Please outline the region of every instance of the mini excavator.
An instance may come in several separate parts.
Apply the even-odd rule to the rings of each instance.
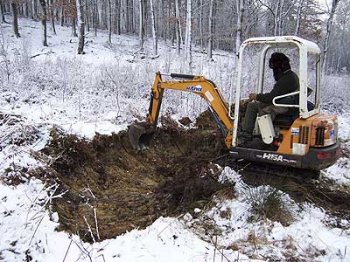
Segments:
[[[243,42],[239,51],[237,69],[237,79],[234,101],[227,103],[214,83],[202,76],[179,74],[170,74],[171,80],[163,82],[161,73],[157,72],[151,91],[151,98],[149,110],[146,121],[129,126],[128,131],[129,140],[135,149],[140,149],[143,143],[154,133],[156,128],[163,96],[166,89],[191,92],[197,94],[207,101],[210,110],[225,139],[225,143],[233,158],[303,169],[318,171],[334,164],[340,156],[340,145],[338,141],[338,125],[336,116],[320,112],[320,82],[321,74],[320,57],[321,51],[315,43],[295,36],[274,37],[251,38]],[[239,114],[243,99],[241,99],[242,71],[246,47],[260,46],[259,62],[258,83],[255,93],[264,93],[264,73],[268,50],[273,49],[297,49],[299,64],[299,71],[295,72],[299,75],[300,85],[300,90],[273,98],[273,105],[284,107],[289,107],[293,113],[289,114],[278,115],[274,121],[267,115],[257,117],[254,133],[266,147],[250,147],[240,146],[237,142],[239,133],[238,128],[242,118]],[[311,54],[314,58],[315,64],[311,65],[316,75],[314,91],[313,103],[307,100],[310,94],[308,68],[311,63],[308,59]],[[298,96],[299,103],[293,105],[289,104],[283,104],[283,98]],[[231,105],[234,109],[231,117]]]

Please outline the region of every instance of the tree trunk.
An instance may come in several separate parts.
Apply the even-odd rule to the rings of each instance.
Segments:
[[[296,22],[296,26],[294,35],[299,35],[300,27],[300,23],[302,10],[303,2],[305,0],[299,0],[298,3],[297,11]]]
[[[280,17],[279,13],[281,2],[281,0],[278,0],[275,7],[274,16],[274,36],[277,36],[278,34],[279,21]]]
[[[64,26],[64,21],[65,17],[64,12],[65,8],[64,10],[64,6],[62,6],[61,9],[61,20],[60,25],[63,26]]]
[[[121,33],[121,11],[120,13],[121,7],[121,0],[115,0],[116,11],[115,20],[116,21],[115,28],[115,33],[118,35],[122,34]]]
[[[93,7],[92,12],[93,12],[92,16],[92,20],[94,31],[95,36],[97,36],[98,20],[98,12],[97,8],[98,8],[96,0],[93,0]]]
[[[82,2],[84,1],[80,0],[76,0],[77,14],[78,23],[79,31],[78,51],[78,54],[85,54],[84,49],[85,28],[84,17],[84,6]]]
[[[145,5],[144,7],[144,2],[143,0],[139,0],[139,40],[140,50],[143,51],[144,51],[144,11]]]
[[[56,35],[55,20],[54,9],[53,0],[50,0],[50,8],[51,22],[52,30],[54,35]]]
[[[155,16],[154,5],[153,0],[150,0],[151,17],[152,23],[152,28],[153,46],[153,54],[156,56],[158,53],[158,42],[156,26],[156,21]]]
[[[327,52],[328,50],[330,37],[332,29],[333,20],[337,5],[338,4],[340,0],[332,0],[332,4],[330,13],[329,17],[327,21],[327,25],[326,34],[324,42],[323,52],[322,71],[325,72],[326,63],[327,57]]]
[[[127,0],[126,3],[126,26],[127,32],[132,33],[136,32],[135,31],[135,18],[134,11],[135,13],[134,2],[136,0]]]
[[[213,10],[214,0],[210,0],[209,11],[209,17],[208,34],[208,49],[207,53],[208,59],[212,59],[213,40]]]
[[[0,6],[1,18],[1,22],[3,23],[7,23],[6,19],[5,18],[5,13],[4,4],[2,0],[0,0]]]
[[[279,12],[278,25],[278,34],[279,36],[283,35],[283,18],[289,13],[284,13],[283,10],[284,4],[284,0],[281,0],[279,8]]]
[[[186,61],[187,61],[189,66],[189,70],[193,69],[192,68],[192,0],[187,0],[187,4],[186,29],[185,51]]]
[[[40,0],[40,2],[42,9],[42,16],[41,21],[43,28],[43,46],[48,46],[47,41],[47,22],[46,24],[47,18],[47,8],[45,0]]]
[[[18,38],[20,37],[19,29],[18,24],[18,15],[17,4],[13,1],[12,3],[11,1],[11,6],[13,17],[13,28],[15,36]]]
[[[179,4],[179,0],[175,0],[175,7],[176,25],[176,46],[177,54],[180,55],[181,39],[181,32],[180,17]]]
[[[111,0],[106,1],[108,2],[108,43],[111,44],[112,42],[112,5]]]
[[[201,50],[203,53],[204,49],[204,44],[203,27],[203,15],[204,17],[203,8],[203,0],[200,0],[199,3],[199,24],[198,22],[199,26],[199,32],[200,44]]]
[[[85,17],[86,29],[89,33],[90,31],[90,14],[91,14],[90,10],[91,10],[88,4],[88,0],[86,0],[85,3],[84,7],[85,11]]]
[[[76,28],[76,18],[72,18],[72,36],[74,37],[78,37],[77,31]]]
[[[237,0],[237,5],[236,5],[238,17],[237,18],[237,23],[236,40],[235,49],[236,57],[238,57],[239,53],[239,49],[241,44],[242,38],[242,26],[244,10],[244,0],[239,0],[238,2]]]
[[[36,20],[38,17],[37,2],[37,0],[32,0],[32,19]]]

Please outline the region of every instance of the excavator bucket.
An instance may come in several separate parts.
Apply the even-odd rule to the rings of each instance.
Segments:
[[[138,151],[143,149],[147,146],[152,138],[154,133],[154,127],[145,122],[140,122],[142,123],[135,123],[129,126],[128,127],[128,132],[127,130],[129,140],[134,150],[138,150]]]

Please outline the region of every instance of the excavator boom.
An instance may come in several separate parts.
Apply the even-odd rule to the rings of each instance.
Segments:
[[[146,123],[138,123],[130,126],[128,132],[130,141],[134,149],[141,149],[142,145],[147,143],[147,142],[153,134],[157,124],[164,91],[167,89],[191,92],[200,96],[206,100],[209,106],[210,110],[213,114],[214,118],[223,134],[225,138],[225,143],[229,149],[232,145],[232,138],[233,122],[229,115],[229,107],[214,83],[202,76],[198,76],[178,74],[170,74],[170,77],[177,78],[177,80],[163,81],[160,72],[157,72],[155,78],[151,91],[151,98],[149,110],[147,117]]]

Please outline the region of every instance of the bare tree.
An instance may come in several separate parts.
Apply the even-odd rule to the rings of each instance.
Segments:
[[[85,38],[85,32],[84,13],[84,6],[82,2],[84,0],[76,0],[77,14],[78,21],[79,33],[78,38],[79,36],[78,45],[78,54],[85,54],[84,50]]]
[[[11,6],[13,17],[13,29],[16,37],[19,38],[20,36],[18,24],[18,13],[17,4],[14,0],[11,2]]]
[[[38,7],[37,0],[31,0],[32,17],[32,19],[36,20],[38,17]]]
[[[191,70],[192,62],[192,0],[187,0],[186,17],[186,24],[185,51],[186,60],[188,63]]]
[[[242,32],[242,26],[244,10],[244,0],[237,0],[236,5],[237,13],[238,14],[237,21],[236,42],[235,49],[235,51],[238,58],[239,49],[241,44]]]
[[[112,4],[111,0],[106,1],[108,2],[108,43],[111,44],[112,42],[111,37],[112,39]]]
[[[180,54],[181,40],[181,30],[180,17],[179,0],[175,0],[175,11],[176,23],[175,27],[176,33],[176,48],[178,56]]]
[[[5,18],[5,11],[4,4],[2,0],[0,0],[0,8],[1,18],[1,22],[6,23],[7,23],[6,19]]]
[[[158,53],[158,40],[157,35],[156,24],[155,13],[153,0],[150,0],[151,16],[152,23],[152,27],[153,45],[153,54],[156,56]]]
[[[49,0],[50,2],[49,10],[50,10],[51,23],[53,34],[57,35],[56,34],[55,20],[54,7],[54,0]]]
[[[145,29],[144,31],[145,15],[145,1],[143,0],[139,0],[139,40],[140,50],[143,51],[144,49],[144,37]]]
[[[121,34],[121,0],[115,0],[115,11],[116,9],[115,16],[115,33],[119,35]]]
[[[327,53],[329,45],[330,37],[332,29],[333,20],[336,9],[338,4],[340,0],[332,0],[331,11],[330,9],[329,17],[327,21],[326,34],[324,42],[323,51],[323,52],[322,71],[325,72],[325,68],[327,59]]]
[[[300,23],[302,11],[303,4],[304,0],[298,0],[297,11],[296,20],[296,24],[295,31],[294,35],[299,35],[300,27]]]
[[[40,2],[42,9],[42,14],[41,21],[43,28],[43,46],[48,46],[47,39],[47,12],[46,1],[44,0],[40,0]]]
[[[213,9],[214,1],[216,0],[210,0],[209,5],[209,17],[208,34],[208,49],[207,53],[208,59],[212,59],[213,39],[213,29],[214,25],[213,20],[214,20],[213,15]]]

